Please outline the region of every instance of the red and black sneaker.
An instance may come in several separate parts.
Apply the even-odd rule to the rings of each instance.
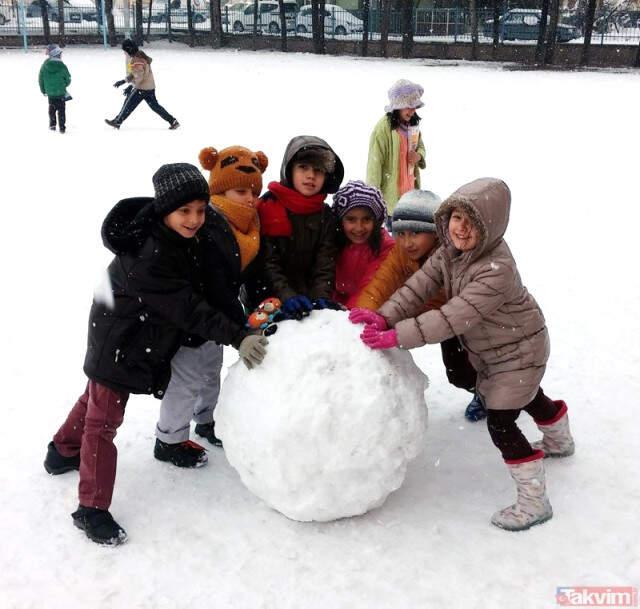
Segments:
[[[166,443],[156,438],[154,450],[154,457],[159,460],[172,463],[178,467],[187,468],[195,468],[204,466],[208,460],[204,447],[190,440],[173,444]]]

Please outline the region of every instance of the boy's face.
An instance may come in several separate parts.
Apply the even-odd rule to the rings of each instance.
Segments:
[[[450,217],[448,229],[449,229],[449,235],[454,246],[459,250],[464,252],[472,250],[479,243],[480,235],[478,229],[472,221],[467,213],[460,209],[454,209]]]
[[[250,188],[235,188],[233,189],[229,189],[224,192],[224,196],[230,200],[236,203],[255,206],[258,197],[256,196]]]
[[[292,180],[294,189],[301,194],[305,196],[312,196],[321,192],[325,182],[326,176],[324,171],[315,168],[311,165],[307,163],[294,163],[292,171]]]
[[[350,242],[357,244],[366,243],[372,234],[374,227],[374,218],[370,210],[364,207],[355,207],[347,212],[342,219],[342,225],[344,233]]]
[[[399,110],[399,115],[402,121],[406,123],[408,123],[415,113],[417,111],[413,108],[404,108]]]
[[[181,206],[181,207],[164,217],[164,222],[167,227],[176,232],[184,238],[191,238],[195,236],[199,229],[203,226],[205,218],[205,210],[208,204],[206,201],[195,200]]]
[[[397,231],[396,241],[406,252],[409,258],[413,261],[418,261],[425,257],[428,253],[432,251],[437,242],[437,237],[436,233],[426,232]]]

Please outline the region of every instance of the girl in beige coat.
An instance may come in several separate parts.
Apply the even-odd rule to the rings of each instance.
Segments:
[[[551,401],[540,387],[549,353],[549,340],[544,317],[536,301],[522,284],[514,259],[503,237],[508,224],[511,192],[502,180],[483,178],[461,187],[444,202],[436,214],[436,224],[441,246],[389,299],[378,311],[378,318],[366,326],[361,336],[364,343],[374,349],[397,347],[408,349],[441,342],[454,336],[459,338],[478,376],[476,388],[488,411],[488,428],[493,442],[499,449],[517,486],[518,498],[515,504],[495,513],[491,523],[508,530],[522,530],[551,519],[552,510],[546,494],[543,461],[544,456],[564,457],[574,453],[574,445],[569,428],[566,404],[562,401]],[[543,439],[532,446],[517,426],[516,421],[522,409],[532,416],[543,433]],[[449,300],[440,309],[423,313],[424,302],[443,287]]]

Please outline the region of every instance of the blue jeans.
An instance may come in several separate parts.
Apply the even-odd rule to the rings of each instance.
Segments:
[[[160,105],[155,96],[155,90],[141,90],[133,88],[131,92],[127,97],[119,114],[115,119],[121,125],[138,106],[144,100],[152,110],[171,125],[176,119]]]

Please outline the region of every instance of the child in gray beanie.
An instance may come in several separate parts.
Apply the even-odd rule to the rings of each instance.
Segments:
[[[62,51],[58,45],[54,44],[50,44],[47,48],[47,58],[42,65],[39,72],[39,84],[42,94],[48,97],[49,130],[55,131],[57,125],[60,133],[65,133],[66,129],[66,108],[67,88],[71,81],[71,77],[68,69],[61,59]]]

